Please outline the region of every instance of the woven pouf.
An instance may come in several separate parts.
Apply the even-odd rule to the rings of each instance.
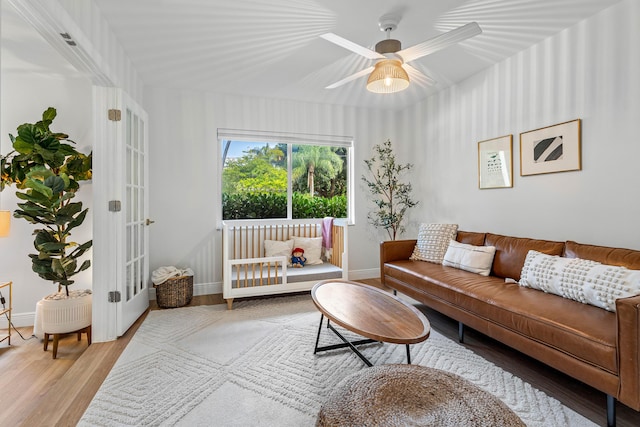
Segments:
[[[489,393],[478,388],[460,376],[436,369],[415,365],[382,365],[365,369],[344,379],[331,394],[320,410],[316,426],[348,427],[357,426],[489,426],[522,426],[526,425],[502,401]]]

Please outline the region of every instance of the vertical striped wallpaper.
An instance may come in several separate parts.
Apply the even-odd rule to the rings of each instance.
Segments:
[[[640,109],[640,1],[625,0],[586,20],[398,114],[402,135],[411,142],[417,163],[423,165],[415,184],[422,198],[421,206],[411,214],[415,223],[436,221],[455,222],[465,229],[560,240],[569,239],[597,244],[640,248],[640,176],[636,167],[640,154],[638,121]],[[519,133],[571,120],[582,119],[582,171],[520,177]],[[514,188],[478,190],[477,142],[513,133]]]

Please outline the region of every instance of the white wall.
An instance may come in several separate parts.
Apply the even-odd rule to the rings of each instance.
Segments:
[[[149,87],[144,93],[145,107],[149,114],[150,144],[150,216],[157,222],[150,228],[150,271],[162,266],[171,265],[194,268],[196,292],[220,292],[222,277],[221,231],[216,229],[216,214],[219,210],[220,196],[216,191],[218,155],[217,128],[227,128],[345,135],[354,136],[355,155],[356,225],[349,228],[349,239],[353,244],[349,254],[350,270],[370,277],[378,273],[364,270],[377,268],[377,248],[382,236],[369,227],[366,220],[368,195],[361,184],[363,159],[371,156],[371,147],[389,138],[395,139],[395,122],[392,114],[382,111],[288,101],[191,92]]]
[[[640,113],[640,1],[626,0],[499,64],[397,115],[404,140],[410,140],[416,163],[420,164],[420,178],[415,182],[423,202],[411,215],[415,222],[456,222],[461,229],[557,240],[573,240],[588,243],[640,249],[640,177],[638,166],[640,151],[638,124]],[[520,177],[519,133],[571,120],[582,119],[582,171]],[[477,142],[508,134],[514,135],[514,188],[478,190]]]

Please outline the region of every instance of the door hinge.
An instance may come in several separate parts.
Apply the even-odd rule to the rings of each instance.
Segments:
[[[121,121],[121,110],[117,109],[109,109],[108,112],[108,119],[112,121]]]
[[[108,202],[109,210],[109,211],[114,212],[120,212],[121,210],[121,201],[117,200],[112,200]]]
[[[121,293],[118,291],[110,291],[108,294],[108,302],[115,303],[120,302],[121,300]]]

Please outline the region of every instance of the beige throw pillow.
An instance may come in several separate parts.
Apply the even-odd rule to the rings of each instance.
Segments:
[[[291,236],[294,241],[293,248],[302,248],[304,251],[304,256],[306,259],[305,265],[315,265],[324,264],[321,258],[322,246],[322,237],[305,237]]]
[[[487,277],[490,273],[496,249],[494,246],[475,246],[458,242],[451,239],[443,260],[442,264],[474,273]]]
[[[423,223],[420,226],[416,245],[410,259],[414,260],[418,260],[441,264],[448,248],[450,240],[455,240],[458,228],[458,224],[429,224]]]
[[[295,240],[291,239],[286,241],[270,240],[264,240],[265,257],[278,256],[283,256],[287,257],[287,263],[289,263],[291,255],[294,245],[294,241]]]

